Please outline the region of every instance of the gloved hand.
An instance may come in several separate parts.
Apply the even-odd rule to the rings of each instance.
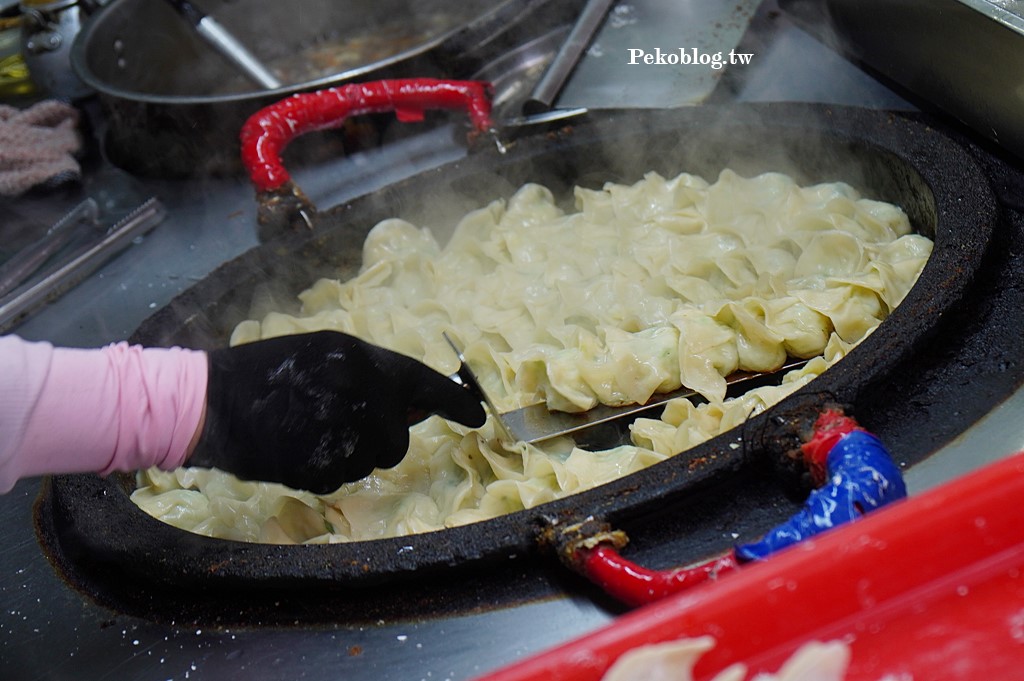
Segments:
[[[241,478],[281,482],[289,486],[322,494],[336,490],[342,483],[363,478],[376,467],[394,467],[407,453],[410,423],[434,413],[474,428],[483,425],[486,415],[479,400],[451,379],[408,357],[340,333],[326,331],[270,339],[210,352],[206,415],[202,435],[187,465],[220,468]]]

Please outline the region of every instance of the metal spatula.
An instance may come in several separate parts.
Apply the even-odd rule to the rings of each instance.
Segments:
[[[503,432],[503,439],[513,442],[537,443],[565,435],[572,435],[577,438],[587,437],[585,431],[591,431],[623,418],[636,416],[664,405],[668,401],[679,398],[699,398],[699,393],[685,387],[670,392],[654,394],[646,403],[617,406],[599,405],[585,412],[573,413],[550,410],[544,402],[507,412],[500,412],[486,394],[464,358],[462,349],[445,333],[445,339],[459,358],[460,364],[458,372],[451,377],[478,396],[496,418],[497,425]],[[771,382],[773,378],[780,378],[786,371],[804,366],[808,360],[791,360],[774,372],[737,372],[727,377],[726,382],[731,389],[741,384],[747,388]]]

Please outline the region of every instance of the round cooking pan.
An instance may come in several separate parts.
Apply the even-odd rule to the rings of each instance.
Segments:
[[[352,0],[340,3],[334,0],[204,0],[201,7],[283,80],[284,86],[267,92],[250,83],[162,0],[116,0],[86,21],[71,50],[71,66],[80,79],[97,93],[106,114],[105,145],[112,162],[139,175],[192,176],[228,174],[239,171],[237,133],[250,114],[288,94],[333,86],[356,79],[414,76],[465,77],[509,47],[569,21],[583,0]],[[348,126],[343,135],[332,138],[336,152],[341,144],[352,148],[379,143],[380,125]],[[315,150],[298,146],[294,158],[314,157]]]
[[[507,197],[524,182],[540,182],[570,203],[572,185],[599,187],[606,181],[633,182],[652,169],[668,177],[686,170],[712,179],[726,166],[746,175],[769,171],[789,172],[800,184],[844,180],[869,197],[901,205],[916,230],[934,239],[935,249],[916,286],[891,316],[844,359],[806,387],[741,427],[642,471],[582,493],[491,520],[437,532],[365,542],[314,546],[270,546],[207,538],[173,528],[145,514],[130,501],[131,476],[56,476],[45,486],[38,515],[43,541],[69,578],[106,603],[156,617],[171,613],[268,622],[369,616],[400,593],[400,611],[445,607],[471,591],[470,608],[489,602],[488,579],[517,584],[528,594],[562,589],[556,562],[538,549],[538,534],[552,521],[567,523],[593,516],[630,531],[657,526],[671,541],[674,565],[726,550],[734,538],[754,538],[793,512],[795,502],[767,477],[760,463],[777,441],[790,442],[791,426],[832,400],[851,405],[858,419],[892,445],[898,464],[913,465],[942,443],[926,438],[903,440],[903,424],[876,396],[882,383],[908,402],[919,398],[908,376],[945,316],[958,307],[977,272],[999,216],[990,184],[972,154],[930,122],[879,111],[791,103],[590,114],[570,128],[520,138],[503,154],[486,145],[460,160],[318,214],[314,229],[270,240],[224,265],[145,321],[131,340],[147,344],[213,348],[224,346],[235,323],[261,313],[257,300],[290,301],[319,276],[350,277],[360,265],[362,239],[378,220],[396,216],[435,230],[443,242],[449,225],[468,211],[498,197]],[[944,405],[934,393],[927,397],[936,407],[922,418],[944,425],[935,432],[963,432],[972,417],[955,403],[973,398],[963,385]]]

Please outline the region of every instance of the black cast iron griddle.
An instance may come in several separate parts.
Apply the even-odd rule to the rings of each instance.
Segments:
[[[512,192],[526,181],[540,182],[571,202],[572,185],[599,187],[606,181],[633,182],[652,169],[668,177],[686,170],[713,179],[726,166],[746,175],[767,171],[788,172],[801,184],[842,179],[869,197],[901,205],[917,230],[935,239],[935,249],[916,286],[890,318],[835,367],[780,404],[736,429],[650,468],[580,494],[481,523],[421,535],[326,546],[279,546],[241,543],[192,535],[151,518],[130,502],[131,476],[55,476],[45,486],[36,510],[41,540],[66,579],[107,606],[155,619],[260,625],[299,622],[361,621],[487,608],[518,599],[547,597],[582,587],[537,546],[538,533],[552,521],[568,522],[594,516],[635,535],[671,547],[672,555],[657,560],[673,566],[726,550],[733,542],[754,538],[790,514],[797,502],[771,474],[770,460],[793,443],[793,429],[829,399],[849,405],[860,421],[887,441],[900,465],[911,466],[973,423],[1016,385],[1014,377],[984,368],[985,384],[969,385],[972,368],[942,343],[966,333],[983,333],[994,356],[979,358],[977,366],[1000,359],[1004,340],[991,340],[988,324],[967,323],[976,304],[975,281],[1001,216],[990,184],[971,147],[922,117],[851,108],[794,104],[768,104],[592,115],[570,128],[519,138],[505,156],[490,148],[320,214],[316,231],[269,241],[230,261],[147,320],[131,340],[147,344],[211,348],[225,345],[235,323],[269,307],[280,309],[320,276],[348,277],[358,269],[364,235],[379,219],[398,216],[439,231],[470,210]],[[947,367],[958,384],[942,386]],[[907,413],[914,413],[914,428],[906,428]]]

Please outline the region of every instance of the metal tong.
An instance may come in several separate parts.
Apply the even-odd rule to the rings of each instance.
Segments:
[[[47,261],[77,236],[83,223],[95,224],[99,216],[99,207],[94,199],[88,198],[73,209],[47,230],[46,234],[37,241],[21,250],[0,266],[0,298],[8,294],[26,281]]]
[[[7,331],[44,304],[59,297],[79,283],[113,256],[128,246],[136,238],[148,232],[165,218],[166,211],[158,199],[150,198],[103,234],[101,238],[86,244],[30,285],[18,287],[54,254],[70,242],[76,231],[73,227],[93,214],[97,204],[91,199],[85,201],[54,226],[43,239],[18,254],[4,265],[3,271],[7,269],[5,283],[10,282],[13,286],[0,292],[0,331]],[[95,223],[95,216],[89,220]]]

